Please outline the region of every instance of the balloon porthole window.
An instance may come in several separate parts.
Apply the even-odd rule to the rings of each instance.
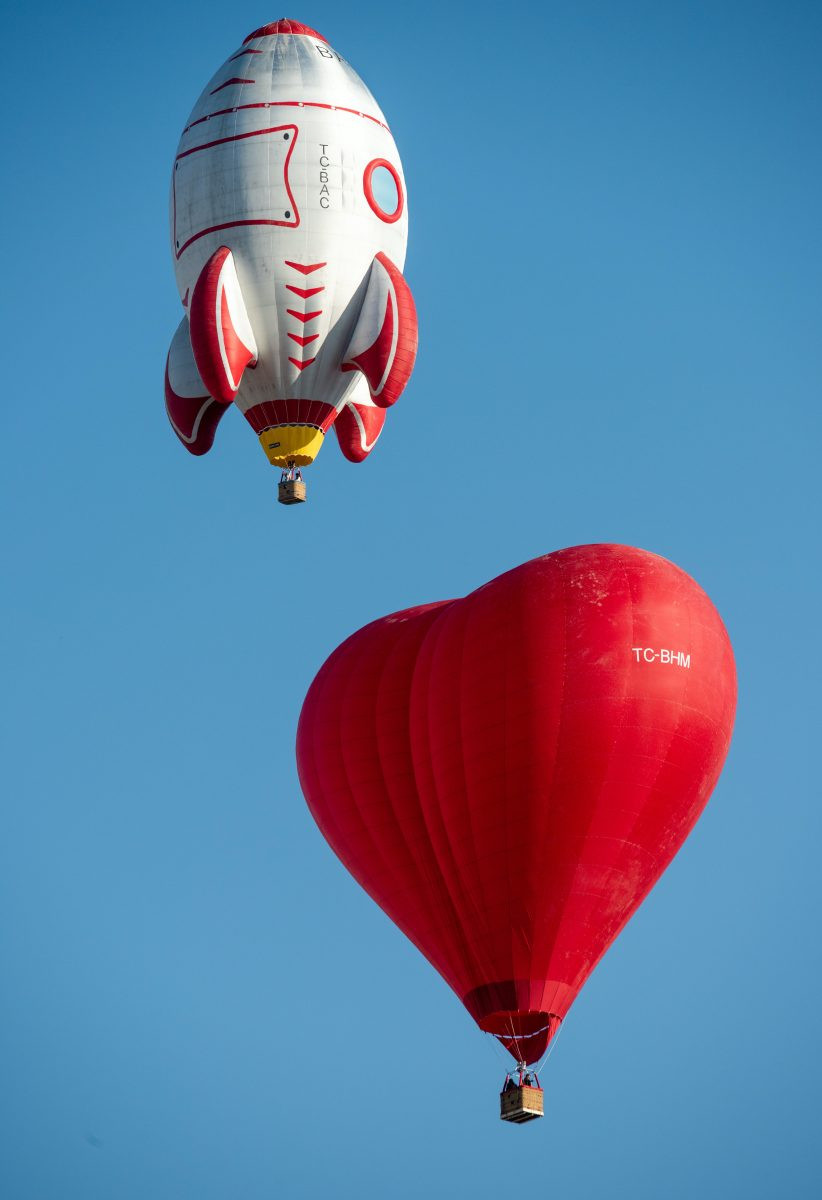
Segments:
[[[374,159],[366,166],[363,178],[363,189],[369,205],[374,213],[384,222],[391,223],[396,222],[403,213],[404,201],[402,186],[398,173],[391,163],[383,159]]]

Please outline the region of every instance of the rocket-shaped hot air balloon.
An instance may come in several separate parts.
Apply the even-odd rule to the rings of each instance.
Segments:
[[[219,420],[233,401],[244,412],[271,463],[292,470],[313,462],[332,423],[345,457],[357,463],[365,458],[381,433],[387,408],[400,396],[413,368],[418,343],[414,301],[402,273],[407,241],[408,210],[403,173],[396,146],[380,108],[352,68],[312,28],[284,19],[255,30],[209,81],[185,125],[174,163],[170,204],[171,236],[176,278],[185,314],[170,345],[165,378],[166,406],[174,432],[194,455],[210,449]]]

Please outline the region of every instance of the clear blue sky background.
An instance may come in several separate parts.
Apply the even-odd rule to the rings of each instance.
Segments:
[[[353,63],[385,109],[405,164],[412,217],[407,271],[421,317],[418,367],[371,462],[351,467],[330,442],[310,476],[310,504],[292,511],[275,504],[275,477],[240,414],[229,414],[207,459],[190,459],[168,430],[161,397],[164,356],[180,315],[167,242],[167,183],[179,131],[203,84],[251,29],[284,13],[259,4],[56,5],[5,6],[4,369],[3,809],[1,842],[0,1191],[5,1200],[246,1200],[269,1198],[495,1197],[518,1186],[562,1198],[818,1197],[820,918],[818,515],[811,503],[819,473],[822,10],[814,3],[343,4],[317,1],[287,14],[315,26]],[[442,982],[341,869],[313,825],[297,786],[292,741],[303,692],[328,652],[354,628],[394,608],[465,592],[512,565],[564,545],[605,539],[632,543],[668,555],[703,584],[727,622],[739,659],[740,707],[731,759],[705,816],[679,858],[592,977],[569,1018],[545,1076],[548,1119],[519,1130],[495,1116],[503,1064]],[[505,461],[487,457],[507,426]],[[516,253],[497,248],[515,230]]]

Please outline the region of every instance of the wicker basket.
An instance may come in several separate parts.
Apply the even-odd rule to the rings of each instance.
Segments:
[[[502,1120],[517,1123],[523,1123],[544,1116],[544,1097],[542,1088],[522,1085],[504,1090],[500,1093],[500,1116]]]
[[[278,492],[278,500],[280,504],[290,505],[305,502],[306,498],[306,486],[304,482],[298,480],[296,481],[284,481],[279,483]]]

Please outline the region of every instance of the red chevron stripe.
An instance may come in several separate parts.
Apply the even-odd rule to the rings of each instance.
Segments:
[[[225,88],[232,85],[241,84],[245,85],[250,84],[254,84],[256,80],[237,77],[233,77],[212,90],[211,95],[214,95]]]
[[[325,262],[307,265],[295,263],[288,260],[284,260],[286,265],[296,270],[304,275],[307,275],[327,265]]]
[[[315,361],[313,357],[307,360],[299,361],[289,356],[289,361],[294,365],[301,371]]]
[[[302,347],[317,339],[319,334],[314,334],[307,336],[302,336],[289,332],[287,336],[293,340]]]
[[[287,313],[297,319],[303,322],[304,324],[322,314],[322,310],[317,310],[310,313],[300,313],[295,310],[287,309]]]
[[[286,285],[287,290],[289,290],[293,293],[304,299],[310,298],[311,296],[315,295],[324,290],[324,286],[320,286],[313,288],[304,289],[293,285]]]

